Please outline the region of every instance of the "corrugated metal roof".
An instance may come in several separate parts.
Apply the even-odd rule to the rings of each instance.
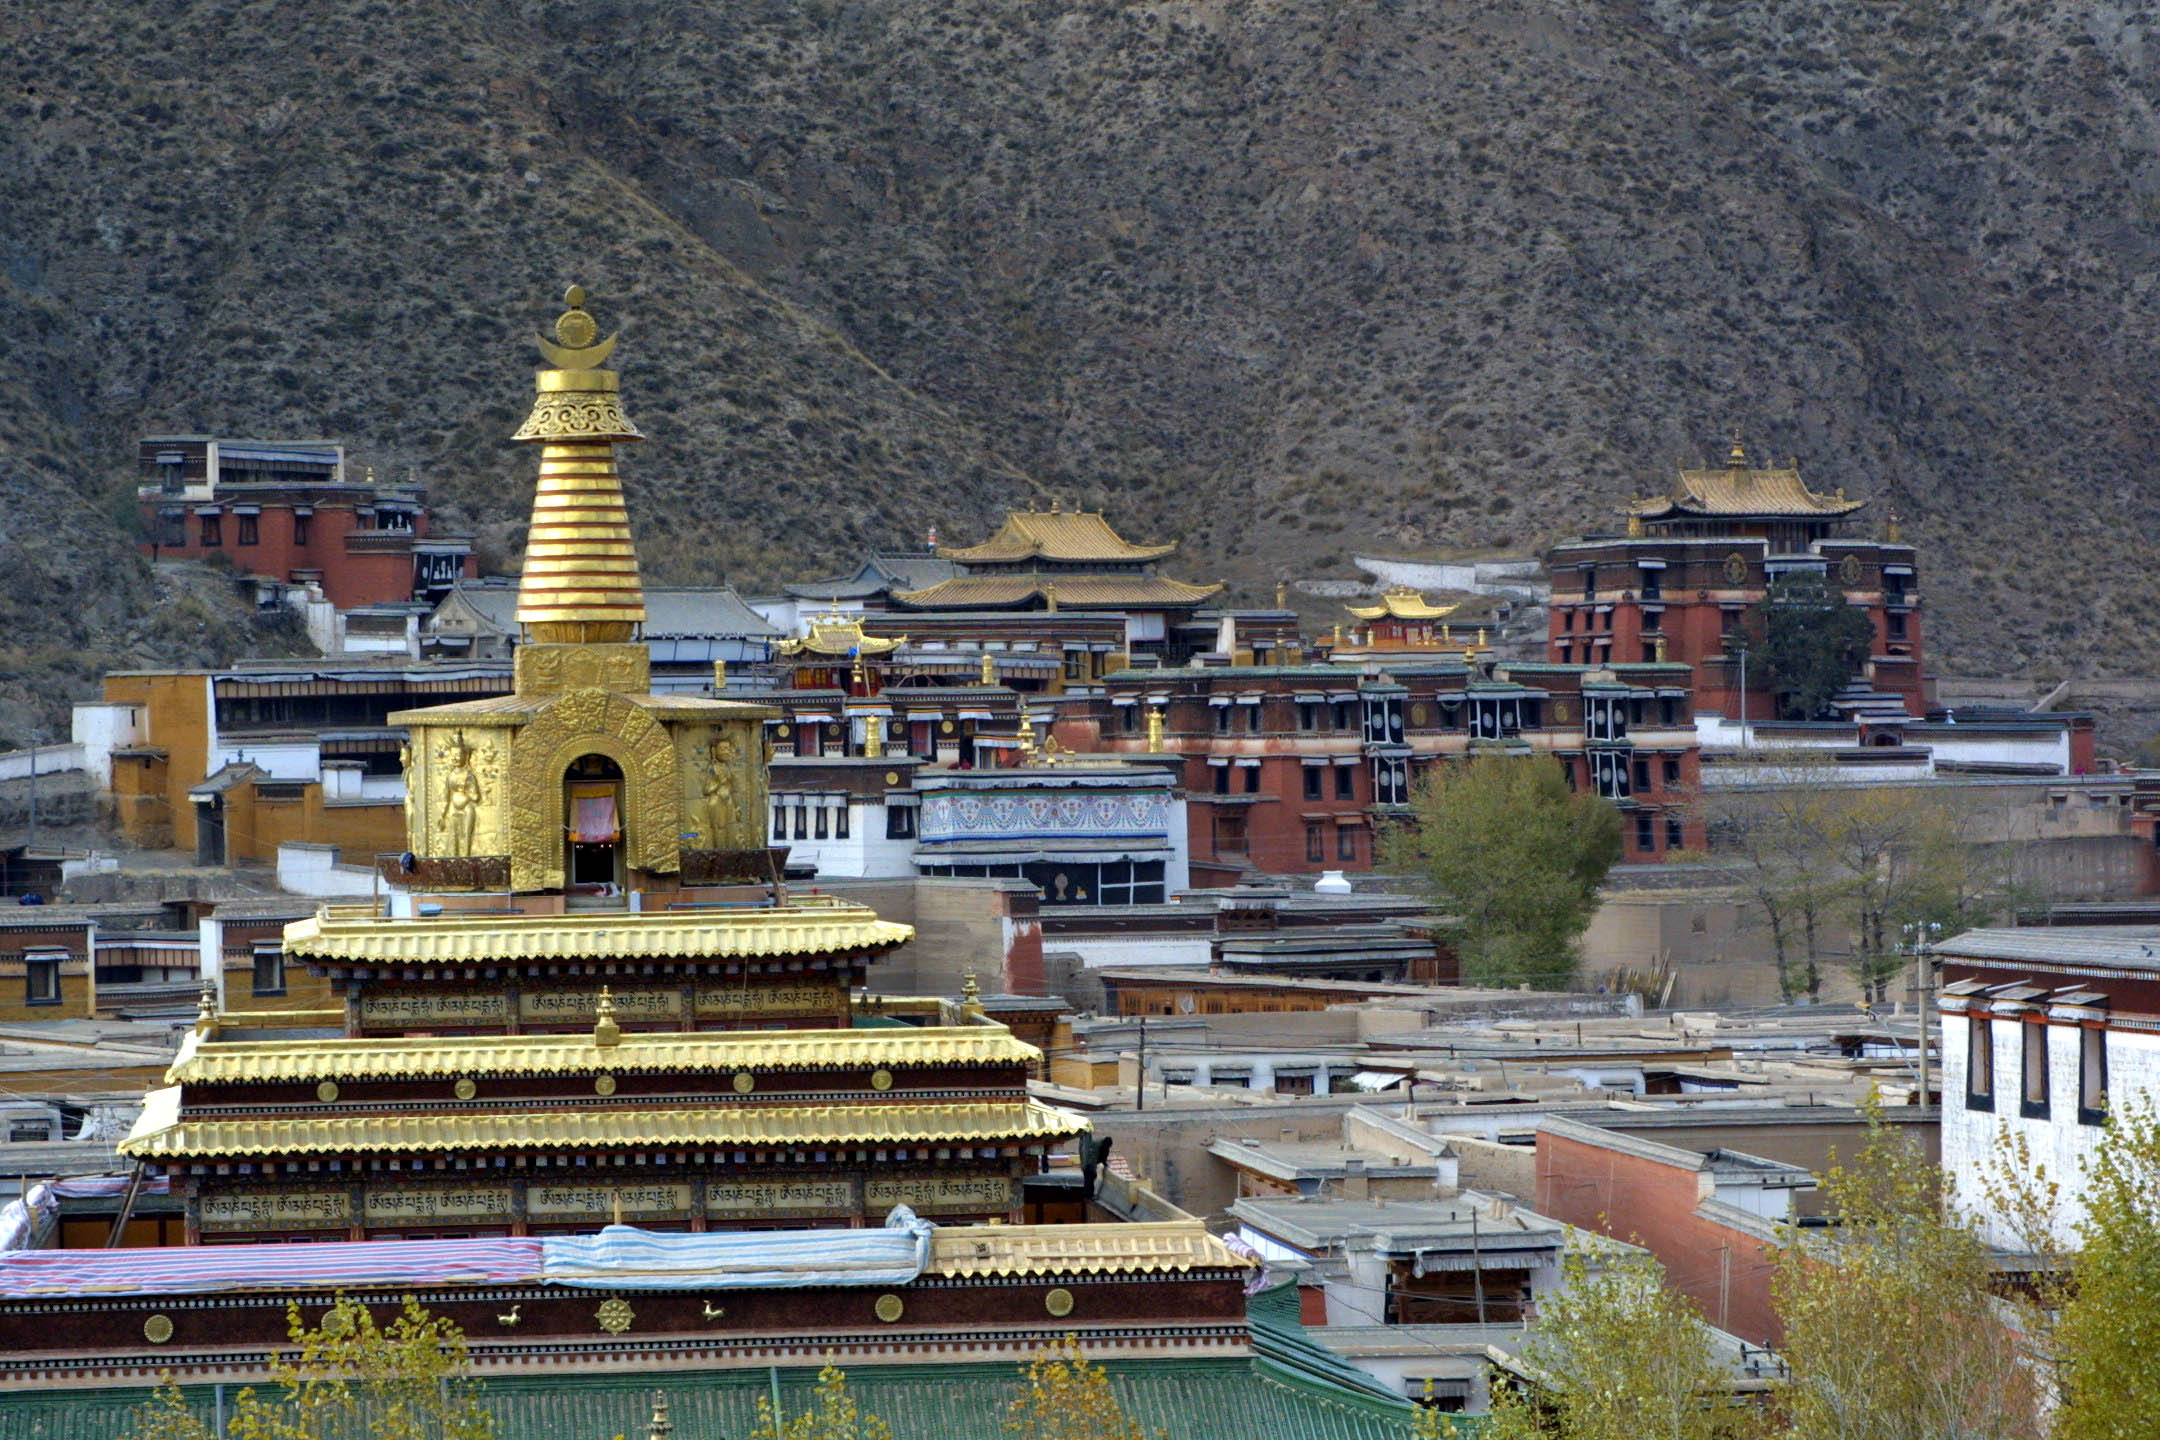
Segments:
[[[1065,1139],[1090,1129],[1086,1119],[1033,1101],[952,1105],[884,1104],[876,1105],[651,1107],[582,1111],[485,1111],[398,1115],[279,1115],[250,1118],[191,1120],[177,1117],[171,1089],[154,1092],[133,1132],[118,1147],[124,1156],[150,1158],[392,1154],[467,1150],[606,1149],[639,1146],[726,1147],[776,1145],[870,1145]]]
[[[354,963],[484,963],[536,959],[648,959],[690,957],[722,958],[844,954],[886,950],[910,940],[915,931],[909,926],[881,920],[867,907],[838,903],[824,906],[718,913],[689,919],[678,915],[588,914],[407,920],[339,917],[335,912],[296,922],[285,929],[285,951],[296,958]]]
[[[1966,932],[1933,947],[1938,957],[1953,961],[1966,958],[2030,963],[2059,967],[2083,967],[2160,973],[2160,926],[1987,929]]]
[[[590,1034],[243,1041],[204,1041],[190,1033],[166,1078],[168,1083],[219,1084],[330,1079],[385,1079],[405,1077],[627,1073],[750,1069],[775,1070],[972,1065],[1025,1065],[1040,1057],[1038,1051],[997,1025],[889,1030],[839,1030],[624,1033],[616,1043],[598,1045]]]

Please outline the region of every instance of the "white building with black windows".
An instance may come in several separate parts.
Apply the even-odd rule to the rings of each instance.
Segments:
[[[1940,970],[1942,1161],[1956,1206],[1979,1219],[1989,1242],[2014,1250],[2026,1243],[1988,1202],[1986,1177],[2006,1161],[2005,1136],[2016,1136],[2063,1193],[2056,1238],[2069,1243],[2083,1210],[2082,1191],[2087,1166],[2113,1110],[2153,1104],[2160,1086],[2160,926],[2093,927],[1972,930],[1935,947]]]

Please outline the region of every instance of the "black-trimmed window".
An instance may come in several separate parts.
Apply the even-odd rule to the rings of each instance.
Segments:
[[[850,839],[850,806],[847,798],[842,798],[835,808],[833,823],[834,839]]]
[[[916,807],[909,805],[895,805],[889,804],[885,807],[886,823],[886,835],[888,839],[905,839],[914,838],[916,834]]]
[[[1357,767],[1350,765],[1337,765],[1333,767],[1335,774],[1335,799],[1346,800],[1354,801],[1356,797],[1356,781]]]
[[[1338,827],[1337,835],[1338,839],[1337,859],[1348,862],[1358,861],[1357,827],[1346,825]]]
[[[1116,707],[1119,711],[1121,731],[1127,734],[1137,733],[1140,728],[1140,707],[1135,704]]]
[[[242,546],[256,546],[259,542],[259,530],[258,515],[249,513],[242,513],[237,516],[237,543]]]
[[[1214,728],[1217,733],[1228,734],[1231,729],[1231,707],[1227,705],[1213,706],[1214,718]]]
[[[1242,794],[1261,794],[1261,768],[1257,764],[1239,767],[1242,774]]]
[[[821,802],[814,808],[814,838],[821,840],[829,838],[829,807]]]
[[[2097,1125],[2106,1124],[2107,1056],[2107,1030],[2100,1026],[2084,1026],[2079,1029],[2079,1079],[2078,1120],[2080,1124]]]
[[[776,800],[772,807],[772,838],[776,840],[784,840],[788,838],[787,827],[787,808],[784,802]]]
[[[1259,704],[1239,706],[1245,713],[1246,721],[1245,729],[1250,733],[1259,734],[1263,728],[1263,706]]]
[[[1296,707],[1297,713],[1297,727],[1300,731],[1309,732],[1318,730],[1322,706],[1315,702],[1299,702]]]
[[[2020,1022],[2021,1051],[2021,1099],[2020,1112],[2022,1117],[2045,1119],[2049,1114],[2049,1026],[2043,1021]]]
[[[284,995],[286,988],[285,963],[281,946],[274,944],[258,944],[252,950],[252,993],[257,997]]]
[[[1321,801],[1324,797],[1324,767],[1317,765],[1301,765],[1302,774],[1303,798],[1308,801]]]
[[[1651,763],[1648,757],[1638,755],[1633,761],[1634,775],[1634,788],[1637,793],[1648,793],[1653,789]]]
[[[43,955],[33,953],[25,956],[25,974],[26,980],[25,1003],[32,1006],[57,1005],[62,1002],[61,970],[63,957],[59,955]]]
[[[1678,789],[1683,783],[1682,761],[1675,758],[1667,758],[1662,761],[1662,775],[1665,789]]]
[[[1994,1110],[1992,1020],[1986,1015],[1968,1015],[1966,1107],[1971,1110],[1990,1111]]]
[[[1682,850],[1685,846],[1683,822],[1679,815],[1668,814],[1664,821],[1666,847],[1668,851]]]
[[[1307,824],[1306,829],[1306,856],[1308,863],[1322,863],[1325,857],[1323,827],[1317,824]]]
[[[222,529],[221,516],[214,514],[200,515],[200,544],[205,547],[222,546]]]
[[[295,512],[292,517],[292,543],[296,546],[305,546],[309,543],[311,514]]]
[[[1636,850],[1648,853],[1655,849],[1655,835],[1652,815],[1646,811],[1637,811],[1634,818],[1634,837]]]
[[[793,807],[793,839],[802,840],[809,838],[807,808],[803,802],[797,801]]]

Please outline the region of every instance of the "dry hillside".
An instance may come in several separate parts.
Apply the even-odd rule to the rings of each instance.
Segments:
[[[2160,425],[2160,135],[2154,14],[2123,1],[1880,5],[1848,0],[1320,0],[1138,5],[1101,0],[224,0],[79,0],[0,7],[0,380],[4,658],[0,744],[107,659],[143,656],[153,593],[122,524],[132,437],[155,429],[336,436],[386,474],[415,470],[500,553],[514,555],[530,460],[502,442],[524,410],[529,332],[572,278],[621,331],[630,410],[651,437],[630,470],[650,570],[756,585],[924,530],[973,539],[1001,503],[1056,494],[1107,507],[1130,533],[1185,539],[1184,571],[1266,593],[1275,574],[1338,566],[1349,547],[1525,546],[1592,522],[1742,426],[1758,448],[1902,511],[1931,553],[1931,636],[1965,670],[2149,669],[2160,616],[2142,575],[2160,510],[2146,477]]]

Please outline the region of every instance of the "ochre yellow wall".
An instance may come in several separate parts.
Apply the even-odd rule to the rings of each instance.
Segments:
[[[147,745],[167,752],[164,780],[172,846],[191,852],[197,843],[195,816],[186,791],[205,777],[210,750],[209,676],[201,672],[175,672],[167,674],[128,674],[107,676],[104,697],[107,701],[142,705],[147,721]]]

